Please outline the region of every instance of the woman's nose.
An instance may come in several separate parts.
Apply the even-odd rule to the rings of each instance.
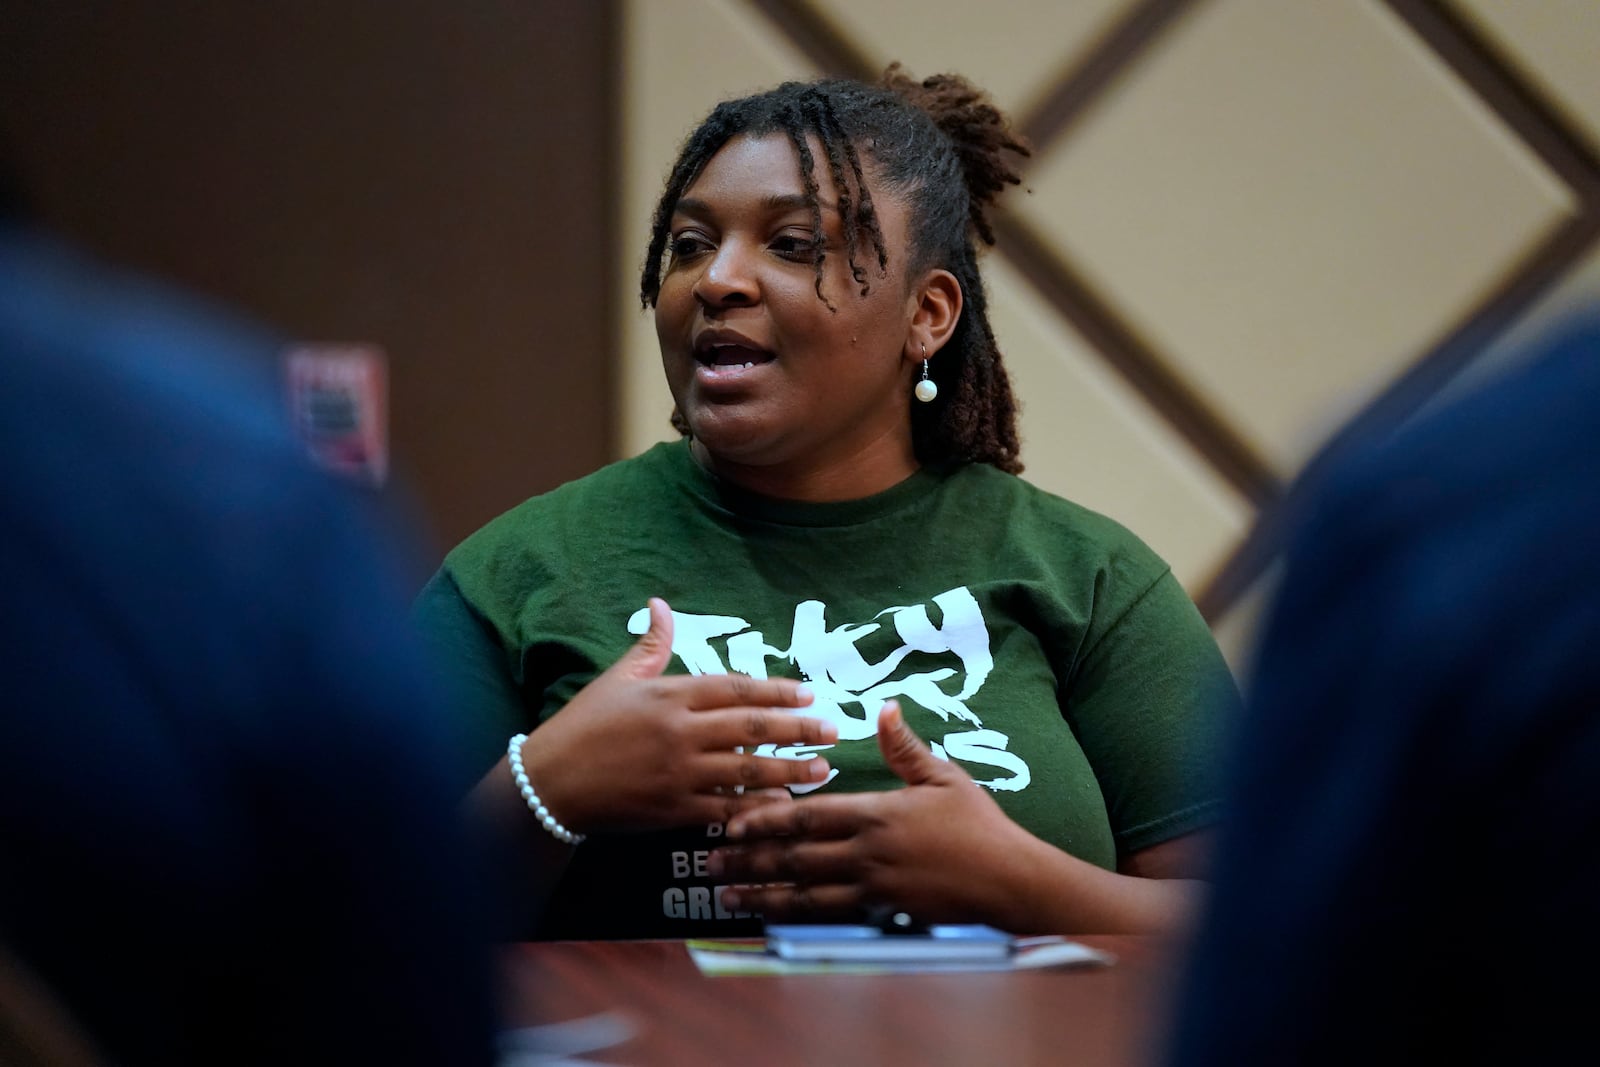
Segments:
[[[759,292],[750,251],[739,240],[725,240],[711,256],[694,287],[695,296],[708,306],[721,306],[750,304],[755,302]]]

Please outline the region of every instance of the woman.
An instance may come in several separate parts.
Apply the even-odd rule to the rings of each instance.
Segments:
[[[418,606],[462,671],[484,765],[503,753],[474,796],[526,863],[530,898],[553,885],[538,932],[551,937],[701,936],[754,932],[755,917],[849,918],[887,906],[930,920],[985,920],[1019,932],[1157,930],[1180,920],[1191,894],[1195,836],[1213,817],[1208,737],[1236,700],[1230,677],[1200,617],[1162,561],[1119,525],[1021,482],[1012,393],[988,321],[973,236],[993,243],[985,208],[1016,176],[1006,156],[1026,151],[976,89],[951,75],[916,83],[892,67],[881,87],[836,80],[792,84],[718,106],[685,143],[656,212],[640,293],[654,314],[681,441],[663,445],[514,508],[453,551]]]

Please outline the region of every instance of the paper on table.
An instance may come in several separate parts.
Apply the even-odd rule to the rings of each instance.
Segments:
[[[498,1035],[496,1067],[586,1067],[599,1061],[585,1060],[582,1056],[621,1044],[636,1036],[635,1028],[623,1014],[607,1011],[572,1020],[504,1031]]]
[[[1004,960],[860,962],[843,962],[787,960],[769,954],[762,943],[696,940],[685,942],[691,957],[702,973],[708,976],[839,974],[869,975],[882,974],[1006,971],[1069,966],[1106,966],[1114,962],[1114,956],[1058,936],[1018,938],[1012,956]]]

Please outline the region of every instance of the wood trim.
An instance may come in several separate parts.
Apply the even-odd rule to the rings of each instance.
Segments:
[[[1281,496],[1281,484],[1268,462],[1149,345],[1050,247],[1034,228],[1014,214],[1001,212],[995,219],[999,251],[1028,279],[1043,299],[1079,331],[1120,376],[1233,487],[1260,507]],[[1145,0],[1101,38],[1075,72],[1062,79],[1018,129],[1030,130],[1036,146],[1054,139],[1109,84],[1197,0]],[[876,78],[873,61],[806,0],[748,0],[826,73],[861,78]]]
[[[1561,112],[1523,80],[1519,70],[1441,0],[1384,0],[1387,6],[1572,190],[1579,201],[1578,213],[1555,231],[1510,271],[1500,285],[1333,436],[1311,463],[1319,465],[1338,455],[1349,442],[1382,431],[1412,415],[1600,241],[1600,160],[1584,138],[1572,129]],[[1220,618],[1265,572],[1282,547],[1283,519],[1274,509],[1261,515],[1256,525],[1202,587],[1196,601],[1208,622]]]
[[[747,0],[750,6],[766,17],[826,75],[851,78],[869,82],[875,82],[883,70],[825,15],[807,0]]]
[[[1143,0],[1104,33],[1083,58],[1067,68],[1050,89],[1030,109],[1016,126],[1040,155],[1073,124],[1115,79],[1137,60],[1177,19],[1194,7],[1198,0]]]
[[[1282,497],[1282,485],[1270,465],[1204,399],[1094,293],[1063,258],[1028,225],[1010,213],[995,218],[997,246],[1052,307],[1065,317],[1097,351],[1229,484],[1258,507],[1266,507]]]
[[[1578,197],[1580,212],[1527,255],[1483,301],[1335,435],[1314,463],[1339,451],[1341,443],[1408,417],[1600,240],[1600,163],[1590,145],[1520,73],[1442,0],[1382,0]],[[1032,227],[1010,213],[995,220],[1000,250],[1041,294],[1094,348],[1231,485],[1263,510],[1256,525],[1204,584],[1196,600],[1207,620],[1216,621],[1254,584],[1280,549],[1282,484],[1269,463],[1094,291]],[[1116,23],[1030,110],[1017,126],[1038,150],[1055,143],[1134,62],[1200,0],[1143,0]],[[748,0],[827,74],[876,78],[875,63],[807,0]]]
[[[1600,213],[1571,219],[1530,254],[1496,291],[1427,353],[1391,383],[1389,387],[1340,428],[1306,467],[1307,473],[1341,455],[1350,442],[1385,432],[1417,411],[1488,345],[1491,341],[1600,240]],[[1280,506],[1264,510],[1254,527],[1202,586],[1195,602],[1208,622],[1216,622],[1259,579],[1282,549],[1283,519]]]
[[[1441,0],[1383,0],[1386,6],[1416,34],[1554,172],[1577,193],[1586,213],[1600,212],[1600,160],[1586,138],[1573,128],[1560,108],[1524,79],[1519,67],[1479,33],[1467,20]]]

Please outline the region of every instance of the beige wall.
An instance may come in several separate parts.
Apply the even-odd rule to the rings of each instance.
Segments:
[[[442,548],[516,501],[670,435],[653,331],[635,295],[649,212],[679,141],[718,98],[829,69],[876,69],[896,57],[918,72],[957,68],[981,83],[1039,139],[1039,150],[987,265],[996,327],[1020,393],[1028,478],[1126,522],[1168,558],[1236,656],[1249,642],[1252,596],[1230,582],[1246,532],[1327,431],[1361,404],[1428,369],[1462,323],[1484,325],[1484,356],[1461,374],[1433,374],[1426,388],[1464,388],[1494,372],[1542,322],[1600,294],[1600,63],[1600,3],[1589,0],[922,0],[364,0],[246,4],[35,0],[0,7],[0,142],[49,221],[105,253],[231,301],[299,338],[380,341],[392,354],[394,462]]]
[[[1024,124],[1087,63],[1111,55],[1121,64],[1039,151],[1026,177],[1031,194],[1012,197],[1011,217],[1038,237],[1183,388],[1259,462],[1267,486],[1288,481],[1335,425],[1387,388],[1546,254],[1546,243],[1596,210],[1446,58],[1451,42],[1382,0],[1259,0],[919,3],[914,19],[895,0],[827,0],[785,5],[792,17],[772,19],[758,0],[634,0],[625,6],[623,108],[623,352],[618,453],[631,454],[670,434],[652,330],[635,297],[647,215],[679,140],[716,99],[818,72],[829,62],[815,29],[875,67],[899,58],[918,74],[953,68],[981,83]],[[1003,243],[986,264],[997,331],[1023,402],[1024,457],[1031,481],[1121,519],[1167,557],[1192,593],[1202,592],[1254,523],[1263,497],[1231,478],[1062,306],[1017,267]],[[1528,88],[1590,152],[1600,136],[1600,3],[1464,0],[1443,10],[1501,61],[1495,71]],[[1521,333],[1584,297],[1600,297],[1600,252],[1551,270],[1535,301],[1506,303]],[[1217,615],[1218,632],[1236,660],[1243,656],[1259,596],[1238,595]],[[1140,17],[1160,26],[1123,48]]]

